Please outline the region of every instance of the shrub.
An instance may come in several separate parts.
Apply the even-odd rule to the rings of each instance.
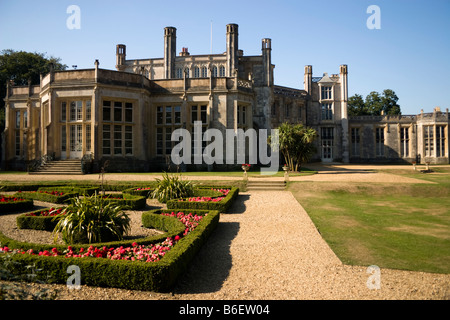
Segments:
[[[72,199],[70,204],[64,210],[63,215],[55,217],[58,221],[53,232],[56,240],[60,233],[65,243],[89,243],[124,239],[123,238],[124,233],[128,233],[130,226],[130,218],[122,211],[123,207],[107,200],[96,194],[90,197],[76,198]]]
[[[155,189],[152,193],[152,198],[156,198],[159,202],[164,203],[170,200],[178,198],[188,197],[193,195],[194,189],[194,185],[189,181],[184,181],[181,179],[181,175],[172,175],[170,176],[166,173],[163,174],[163,179],[156,179],[158,183]]]
[[[16,218],[17,225],[19,229],[30,229],[39,230],[52,231],[55,227],[57,223],[54,218],[57,215],[61,214],[64,208],[47,208],[22,214]]]

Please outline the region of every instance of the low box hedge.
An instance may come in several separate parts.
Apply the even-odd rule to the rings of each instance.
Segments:
[[[81,195],[85,195],[90,196],[94,194],[99,192],[99,187],[88,187],[68,186],[58,186],[54,187],[39,187],[37,191],[58,191],[66,193],[75,193]]]
[[[33,200],[14,195],[13,196],[9,195],[1,195],[0,193],[0,214],[5,214],[20,211],[32,209],[34,205],[33,204]]]
[[[62,195],[53,194],[49,193],[50,191],[33,191],[29,192],[20,192],[15,194],[15,196],[20,197],[22,197],[26,199],[30,199],[40,201],[53,203],[57,204],[61,204],[69,202],[71,198],[79,196],[78,195],[78,193],[72,192],[64,193],[64,191]],[[57,191],[55,190],[51,190],[53,191]]]
[[[124,193],[130,194],[133,195],[143,196],[147,198],[148,198],[151,196],[151,192],[155,189],[154,188],[144,187],[131,187],[133,188],[128,188],[122,191]]]
[[[63,209],[62,207],[60,208],[46,208],[39,210],[34,211],[25,213],[21,215],[16,218],[17,225],[19,229],[29,229],[49,231],[53,231],[57,223],[58,222],[54,220],[55,216],[48,216],[40,215],[44,212],[47,212],[54,209]]]
[[[220,212],[225,212],[228,210],[239,193],[239,188],[235,187],[211,187],[218,189],[230,189],[229,193],[225,198],[218,202],[203,202],[187,201],[188,198],[169,200],[166,204],[168,209],[177,210],[182,210],[189,209],[193,210],[197,209],[204,210],[217,210]]]
[[[14,263],[3,264],[1,267],[18,276],[30,273],[27,266],[33,265],[36,270],[43,270],[36,274],[35,280],[44,281],[48,283],[66,283],[69,276],[67,272],[68,267],[72,265],[79,266],[81,273],[81,283],[89,286],[112,287],[133,290],[140,290],[160,292],[168,292],[173,288],[179,276],[185,272],[189,264],[217,226],[220,216],[218,211],[190,211],[194,214],[200,214],[204,216],[197,227],[186,236],[180,239],[176,245],[160,260],[155,262],[128,261],[122,260],[112,260],[104,258],[67,258],[63,256],[54,257],[23,254],[12,255],[11,259]],[[180,222],[174,217],[161,216],[161,212],[172,212],[172,210],[155,210],[144,214],[142,219],[156,228],[155,224],[171,229],[171,233],[181,229],[180,225],[170,219]],[[29,249],[31,245],[18,247],[12,245],[25,244],[9,240],[8,244],[11,249],[16,248]],[[8,240],[4,235],[0,234],[0,240],[4,246],[4,240]]]
[[[105,194],[105,199],[108,199],[107,200],[125,207],[126,210],[133,210],[144,209],[146,205],[146,197],[142,196],[127,194],[128,193],[125,193],[121,194]]]

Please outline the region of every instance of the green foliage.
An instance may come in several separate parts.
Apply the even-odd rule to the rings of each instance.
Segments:
[[[400,104],[398,106],[398,97],[393,90],[389,89],[385,89],[382,94],[374,91],[370,92],[366,97],[364,102],[362,95],[356,94],[348,99],[348,116],[357,116],[372,115],[376,116],[381,115],[382,112],[387,115],[397,115],[401,114]]]
[[[115,239],[122,240],[124,233],[128,233],[130,226],[130,218],[122,211],[123,207],[112,202],[106,200],[96,194],[89,197],[79,197],[71,199],[71,203],[64,210],[64,215],[55,217],[58,222],[53,232],[55,237],[55,243],[60,233],[65,243],[89,243],[106,241],[110,241]]]
[[[180,198],[192,196],[194,193],[194,185],[189,181],[184,181],[181,179],[181,175],[170,175],[170,176],[166,173],[163,174],[163,179],[156,179],[158,183],[155,189],[151,194],[152,198],[156,198],[159,202],[164,203],[170,200]]]
[[[283,123],[279,128],[279,137],[278,141],[271,141],[272,148],[278,146],[285,159],[285,164],[287,164],[290,171],[299,171],[302,164],[308,161],[315,153],[316,149],[313,143],[317,136],[317,132],[313,128],[307,127],[301,124],[295,124]]]

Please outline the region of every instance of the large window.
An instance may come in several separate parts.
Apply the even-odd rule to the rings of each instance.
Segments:
[[[20,111],[16,111],[16,129],[20,129],[20,123],[21,113]]]
[[[376,156],[384,156],[384,149],[385,145],[384,134],[384,128],[376,128],[375,131],[375,140]]]
[[[333,157],[333,153],[334,135],[334,131],[332,127],[325,127],[321,128],[321,134],[322,154],[322,159],[325,160],[331,160]]]
[[[436,157],[444,157],[445,155],[445,126],[436,126]]]
[[[102,111],[103,115],[102,118],[104,122],[103,129],[102,144],[102,151],[104,155],[124,156],[133,155],[133,127],[131,124],[133,121],[133,102],[113,101],[103,101]]]
[[[400,153],[401,157],[409,157],[409,128],[403,127],[404,128],[400,128]]]
[[[351,128],[351,151],[353,156],[360,156],[360,128]]]
[[[182,127],[181,110],[181,106],[177,105],[170,105],[166,106],[156,106],[156,122],[157,126],[156,131],[156,153],[159,155],[170,155],[172,149],[176,142],[172,142],[171,139],[172,132],[176,129]]]
[[[321,106],[321,116],[322,120],[331,120],[333,119],[333,115],[332,104],[330,103],[322,103]]]
[[[321,99],[323,100],[332,99],[332,87],[326,86],[322,86],[321,89]]]
[[[237,121],[238,127],[239,127],[243,128],[247,126],[247,106],[238,105],[237,108]]]
[[[423,127],[424,131],[424,140],[425,152],[425,156],[430,157],[434,155],[434,127],[432,126],[425,126]]]

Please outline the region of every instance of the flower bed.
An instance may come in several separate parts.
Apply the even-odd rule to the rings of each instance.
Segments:
[[[22,198],[36,200],[40,201],[53,203],[60,204],[68,202],[72,198],[78,196],[78,193],[73,192],[69,192],[59,191],[55,189],[50,190],[42,190],[27,192],[19,192],[14,195]]]
[[[151,193],[154,188],[150,187],[132,187],[134,188],[130,188],[123,190],[123,193],[131,194],[132,195],[143,196],[147,198],[149,197]]]
[[[33,208],[33,201],[17,195],[10,196],[6,195],[0,195],[0,214],[4,214],[10,212],[25,210]]]
[[[55,187],[40,187],[37,191],[51,192],[53,191],[67,193],[75,193],[81,195],[85,195],[90,196],[99,191],[99,187],[88,187],[68,186],[59,186]]]
[[[58,215],[63,214],[63,208],[46,208],[48,209],[43,209],[31,212],[25,213],[21,215],[16,218],[18,229],[30,229],[39,230],[52,231],[58,222],[54,220],[54,217]]]
[[[2,266],[12,273],[18,275],[27,273],[27,265],[34,265],[37,270],[45,270],[45,274],[36,274],[36,280],[46,280],[50,283],[66,283],[67,279],[66,269],[71,265],[76,265],[80,268],[82,284],[97,286],[114,287],[128,289],[167,292],[173,287],[177,279],[186,269],[188,265],[212,232],[218,224],[220,215],[218,211],[206,211],[198,210],[187,213],[176,213],[169,210],[155,210],[143,213],[142,220],[144,226],[159,228],[165,225],[167,233],[158,243],[152,240],[151,245],[132,243],[128,246],[117,244],[113,246],[104,245],[100,248],[93,244],[86,249],[79,246],[70,247],[37,245],[22,243],[9,239],[0,233],[2,252],[15,252],[20,253],[10,257],[15,262]]]
[[[215,197],[193,197],[171,200],[167,202],[167,208],[175,210],[184,209],[194,209],[213,210],[217,210],[221,212],[226,212],[229,208],[239,193],[239,189],[236,187],[223,187],[219,188],[215,187],[210,187],[209,189],[216,192],[220,192],[223,196]]]
[[[146,204],[146,197],[124,193],[122,194],[106,194],[103,198],[110,201],[122,206],[126,209],[129,210],[134,210],[141,209],[145,208]]]

